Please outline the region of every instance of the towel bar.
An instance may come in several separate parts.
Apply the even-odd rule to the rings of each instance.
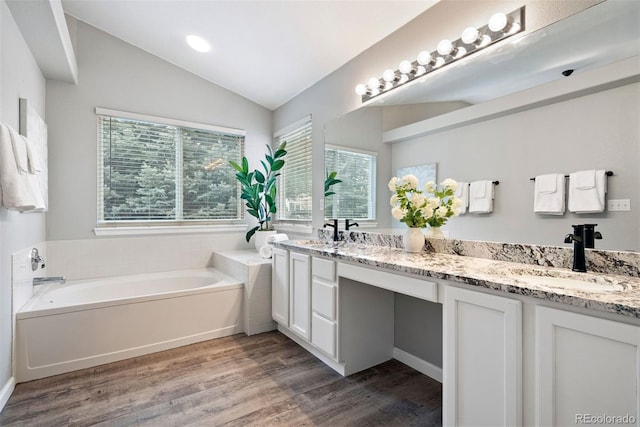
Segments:
[[[606,170],[605,175],[609,177],[614,175],[613,171],[607,171]],[[534,178],[530,178],[531,181],[535,181],[535,176]],[[569,178],[569,175],[565,175],[564,174],[565,178]]]

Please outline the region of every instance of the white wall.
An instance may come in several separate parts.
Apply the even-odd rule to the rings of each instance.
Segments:
[[[0,121],[18,129],[19,125],[19,98],[26,98],[41,116],[45,118],[45,81],[10,12],[4,1],[0,1],[0,100]],[[40,213],[22,214],[0,208],[0,391],[12,376],[11,366],[12,336],[11,301],[11,253],[33,246],[45,240],[45,214]]]
[[[219,86],[213,84],[73,18],[68,18],[72,31],[79,69],[79,82],[77,86],[55,81],[47,81],[47,115],[49,130],[50,211],[47,215],[47,240],[90,239],[95,237],[92,231],[96,225],[97,213],[97,151],[95,106],[222,126],[246,129],[246,153],[251,163],[256,167],[266,145],[272,142],[272,112]],[[237,233],[242,238],[244,233]]]

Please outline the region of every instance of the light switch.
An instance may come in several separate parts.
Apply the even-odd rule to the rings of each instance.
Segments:
[[[612,200],[608,200],[608,211],[630,211],[630,199],[610,199]]]

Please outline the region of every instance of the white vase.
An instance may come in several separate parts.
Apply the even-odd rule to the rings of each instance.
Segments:
[[[426,236],[428,238],[437,238],[441,239],[445,238],[445,237],[440,227],[430,227],[427,229]]]
[[[405,251],[410,252],[420,252],[423,250],[425,243],[425,237],[420,228],[408,228],[405,232],[403,236],[403,243]]]
[[[268,237],[277,233],[277,231],[273,230],[265,230],[261,231],[259,230],[254,233],[255,240],[254,242],[256,250],[259,251],[262,246],[266,244],[266,240]]]

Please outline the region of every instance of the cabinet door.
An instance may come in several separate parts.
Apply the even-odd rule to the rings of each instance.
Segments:
[[[273,248],[272,255],[272,319],[286,327],[289,327],[289,264],[288,251],[278,248]]]
[[[312,315],[312,328],[313,332],[312,337],[312,344],[326,353],[333,358],[336,358],[336,322],[330,321],[314,312]]]
[[[443,424],[448,426],[461,425],[513,426],[522,424],[522,387],[521,383],[522,371],[522,315],[521,302],[516,300],[454,287],[447,287],[444,309],[443,410]]]
[[[291,252],[289,260],[290,275],[289,273],[290,287],[290,329],[297,334],[309,341],[311,336],[310,333],[310,322],[311,308],[310,304],[311,292],[311,264],[309,255],[302,254]]]
[[[638,425],[640,417],[640,397],[638,390],[640,383],[640,327],[545,307],[536,307],[536,357],[537,379],[536,424],[548,426],[586,424],[630,424]],[[604,417],[600,421],[596,417]]]

